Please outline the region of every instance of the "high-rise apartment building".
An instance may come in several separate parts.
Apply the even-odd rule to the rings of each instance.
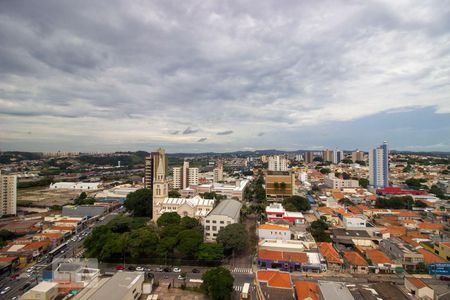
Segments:
[[[325,161],[334,162],[334,151],[329,149],[327,149],[323,151],[323,160]]]
[[[199,169],[197,168],[190,168],[189,166],[189,162],[185,161],[182,167],[174,167],[173,170],[173,187],[176,189],[184,189],[190,186],[191,185],[198,185],[198,177]]]
[[[308,151],[304,153],[304,159],[305,163],[312,163],[314,159],[315,155],[314,157],[314,152],[312,151]]]
[[[369,152],[369,179],[370,185],[374,187],[374,188],[387,187],[389,186],[389,154],[387,142],[384,142],[383,144],[374,149]]]
[[[352,152],[352,161],[354,162],[359,161],[363,161],[364,159],[364,152],[359,150],[357,150]]]
[[[288,162],[285,156],[277,155],[269,157],[268,162],[268,170],[271,171],[287,171],[288,169]]]
[[[144,187],[153,190],[153,184],[155,180],[155,177],[156,171],[162,159],[162,154],[160,153],[164,153],[164,158],[162,163],[165,164],[165,177],[167,173],[167,166],[168,162],[165,156],[165,154],[164,149],[159,148],[157,152],[151,152],[149,156],[145,157],[144,179]]]
[[[17,193],[17,176],[13,175],[2,175],[0,171],[0,217],[4,215],[16,215]]]
[[[332,162],[335,164],[337,164],[343,160],[344,158],[344,154],[342,150],[335,149],[333,152],[333,158]]]
[[[219,161],[217,164],[216,168],[214,168],[213,173],[213,182],[219,182],[223,181],[223,163]]]

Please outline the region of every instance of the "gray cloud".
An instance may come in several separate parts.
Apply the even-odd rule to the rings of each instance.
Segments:
[[[172,135],[177,135],[181,132],[178,130],[172,130],[174,131],[170,131],[168,132]]]
[[[228,130],[219,132],[215,133],[218,135],[229,135],[233,133],[235,131],[231,130]]]
[[[318,126],[361,120],[387,111],[429,107],[439,114],[450,114],[448,75],[450,71],[450,13],[444,1],[432,0],[425,3],[414,1],[390,2],[368,1],[361,2],[335,1],[266,1],[262,4],[254,1],[221,3],[178,1],[130,3],[124,0],[67,2],[52,0],[43,0],[38,2],[0,1],[0,120],[0,139],[2,148],[28,147],[24,150],[41,150],[32,146],[51,145],[57,149],[81,145],[72,141],[83,132],[89,133],[82,146],[87,150],[97,146],[113,150],[119,145],[136,145],[138,140],[183,147],[188,144],[198,146],[188,135],[201,131],[208,139],[208,148],[214,144],[219,149],[229,147],[280,147],[279,143],[307,143],[303,140],[292,141],[300,129],[314,130]],[[259,138],[267,129],[284,139],[278,141]],[[234,133],[225,141],[216,135],[231,127]],[[356,149],[362,137],[354,135],[357,129],[349,129]],[[33,136],[23,138],[24,126],[35,128]],[[438,135],[430,137],[430,144],[439,144]],[[415,136],[411,135],[412,141],[404,145],[414,145]],[[172,131],[168,128],[187,128]],[[254,144],[240,144],[244,140]]]
[[[265,135],[265,132],[260,132],[256,135],[260,137]]]
[[[204,137],[199,139],[196,141],[202,143],[200,142],[204,142],[208,139]]]
[[[185,129],[182,133],[184,135],[192,134],[197,132],[200,130],[196,129],[191,129],[191,127],[189,127]]]

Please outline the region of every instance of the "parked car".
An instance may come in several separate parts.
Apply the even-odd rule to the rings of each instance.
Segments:
[[[11,288],[12,287],[7,286],[9,287],[6,287],[2,290],[0,291],[0,295],[3,295],[7,293]]]
[[[133,266],[129,266],[128,269],[130,271],[134,271],[137,269]]]
[[[124,266],[122,265],[118,265],[114,268],[117,270],[124,270]]]
[[[163,268],[159,267],[158,267],[154,270],[157,272],[162,272],[165,270]]]
[[[195,268],[193,270],[192,268],[192,273],[200,273],[200,270]]]
[[[181,271],[181,269],[177,267],[175,267],[174,269],[173,267],[173,272],[178,273],[182,272]]]
[[[135,270],[138,271],[144,271],[144,268],[139,266],[138,267],[137,266]]]
[[[183,280],[187,278],[185,277],[180,274],[179,276],[178,274],[178,280]]]
[[[34,272],[33,271],[33,267],[29,268],[25,271],[28,273]]]
[[[27,283],[23,286],[19,289],[23,291],[26,290],[29,286],[30,288],[31,283],[27,282],[29,283]]]
[[[162,270],[164,270],[164,272],[171,272],[171,269],[168,267],[166,267]]]

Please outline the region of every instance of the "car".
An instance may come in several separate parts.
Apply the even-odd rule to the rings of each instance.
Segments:
[[[159,267],[158,267],[154,270],[157,272],[163,272],[164,271],[163,268]]]
[[[134,271],[137,269],[133,266],[129,266],[128,269],[130,271]]]
[[[16,297],[11,298],[11,300],[18,300],[19,299],[18,296],[14,296]]]
[[[186,278],[187,277],[181,275],[181,274],[179,275],[178,276],[178,280],[185,280]]]
[[[173,272],[178,273],[182,272],[181,271],[181,269],[177,267],[175,267],[174,269],[173,267]]]
[[[192,268],[192,273],[200,273],[200,270],[195,268],[193,270]]]
[[[29,282],[27,283],[19,289],[22,290],[22,291],[27,289],[27,288],[31,286],[31,283]]]
[[[139,272],[144,271],[144,268],[139,266],[137,268],[136,266],[136,271],[141,271]]]
[[[117,270],[124,270],[125,269],[123,265],[118,265],[114,268]]]
[[[152,272],[153,270],[150,268],[146,268],[148,267],[144,268],[144,271],[148,272]]]
[[[162,270],[165,272],[171,272],[171,269],[168,267],[166,267]]]
[[[440,276],[439,279],[445,281],[450,281],[450,277],[448,276]]]
[[[7,286],[9,287],[6,287],[2,290],[0,291],[0,295],[3,295],[7,293],[11,288],[12,287]]]

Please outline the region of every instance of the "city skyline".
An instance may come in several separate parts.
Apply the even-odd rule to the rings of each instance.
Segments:
[[[338,148],[343,149],[370,149],[380,141],[389,140],[392,149],[419,151],[450,151],[450,89],[449,83],[450,47],[446,41],[450,38],[449,13],[445,3],[434,1],[423,3],[405,1],[352,3],[344,2],[295,2],[283,4],[273,0],[257,5],[242,3],[147,2],[140,4],[123,1],[62,3],[58,1],[41,1],[37,4],[17,1],[0,3],[0,33],[3,43],[0,52],[0,149],[7,150],[40,151],[72,150],[77,151],[109,151],[154,149],[163,144],[169,152],[233,151],[278,148],[282,150]]]

